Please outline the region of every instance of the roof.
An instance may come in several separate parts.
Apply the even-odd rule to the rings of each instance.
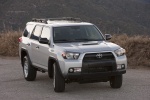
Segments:
[[[93,25],[91,23],[83,22],[78,23],[76,22],[71,22],[67,21],[69,22],[62,21],[58,21],[56,22],[57,21],[48,23],[50,25],[54,27],[65,26],[70,26],[83,25]]]
[[[36,24],[45,25],[49,26],[49,25],[54,27],[65,26],[69,26],[84,25],[93,25],[93,24],[86,22],[82,22],[81,19],[77,18],[68,17],[65,17],[61,18],[54,18],[40,19],[34,19],[36,18],[32,19],[32,21],[28,23],[32,24]]]

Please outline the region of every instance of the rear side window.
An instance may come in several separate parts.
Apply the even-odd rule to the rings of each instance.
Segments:
[[[25,37],[27,37],[32,31],[34,27],[34,25],[28,24],[25,29],[23,35]]]
[[[48,27],[44,27],[41,35],[41,38],[47,38],[49,41],[50,37],[50,28]]]
[[[38,25],[37,25],[34,30],[31,36],[31,39],[38,40],[39,40],[39,35],[40,37],[41,33],[43,27]]]

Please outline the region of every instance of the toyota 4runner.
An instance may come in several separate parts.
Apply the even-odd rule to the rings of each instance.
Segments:
[[[122,85],[123,76],[121,75],[126,73],[127,63],[127,59],[125,54],[125,50],[119,46],[113,43],[106,41],[111,39],[111,35],[107,34],[103,35],[97,27],[91,23],[83,22],[78,18],[65,17],[63,18],[56,18],[38,19],[34,18],[32,21],[27,23],[24,31],[22,37],[19,38],[19,53],[23,70],[24,76],[27,81],[31,81],[35,80],[37,72],[38,71],[44,72],[48,72],[49,77],[53,79],[54,92],[63,92],[65,89],[65,83],[74,82],[84,83],[97,82],[105,82],[109,81],[112,88],[120,88]]]

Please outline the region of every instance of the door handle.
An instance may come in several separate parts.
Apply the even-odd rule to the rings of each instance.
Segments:
[[[36,49],[39,49],[39,46],[37,46]]]

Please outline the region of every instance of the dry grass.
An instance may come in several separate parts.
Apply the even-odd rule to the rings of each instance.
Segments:
[[[21,35],[21,32],[19,31],[10,31],[2,33],[0,35],[0,55],[7,56],[18,56],[18,39]]]
[[[140,35],[134,36],[128,36],[125,34],[121,35],[114,35],[112,40],[111,41],[121,46],[126,49],[128,61],[129,66],[134,66],[133,68],[137,67],[138,66],[143,66],[150,67],[150,37],[148,36],[138,36]]]
[[[121,35],[113,35],[113,39],[112,37],[111,41],[117,44],[126,49],[127,53],[128,63],[130,67],[130,68],[137,68],[139,66],[143,66],[150,67],[150,37],[146,36],[129,36],[125,34]],[[21,35],[22,32],[10,31],[9,32],[1,33],[0,36],[0,55],[7,56],[18,56],[18,39]],[[135,66],[133,67],[130,66]]]

